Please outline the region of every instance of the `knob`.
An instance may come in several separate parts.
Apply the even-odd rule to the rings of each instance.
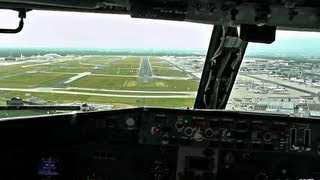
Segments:
[[[185,132],[184,130],[186,136],[192,136],[193,132],[193,129],[190,127],[185,128]]]
[[[126,121],[126,125],[129,127],[131,127],[135,125],[135,122],[133,118],[128,118]]]
[[[162,136],[162,144],[168,144],[169,140],[169,137],[167,135],[163,135],[165,136]]]
[[[207,128],[209,129],[206,129],[205,134],[207,137],[212,137],[214,134],[213,130],[211,128]]]
[[[263,139],[266,141],[271,141],[271,134],[272,133],[268,132],[264,134]]]
[[[175,125],[176,129],[180,130],[183,129],[184,125],[181,121],[177,121]]]
[[[202,141],[204,137],[203,138],[203,134],[199,131],[198,131],[194,133],[193,138],[197,141]]]
[[[159,134],[160,134],[161,130],[160,127],[157,127],[155,126],[151,128],[151,133],[152,135]]]
[[[226,138],[232,138],[232,131],[228,129],[225,129],[222,134],[223,137]]]
[[[225,168],[230,168],[235,162],[235,158],[233,154],[234,153],[227,153],[224,157],[223,162],[224,160]]]
[[[253,131],[251,135],[251,139],[254,141],[257,141],[259,139],[258,136],[258,132],[257,131]]]

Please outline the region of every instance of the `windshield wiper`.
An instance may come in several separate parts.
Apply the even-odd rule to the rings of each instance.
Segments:
[[[237,28],[220,26],[214,26],[207,55],[198,91],[194,107],[196,109],[223,109],[225,108],[231,92],[234,83],[247,46],[248,42],[241,40],[238,34]]]

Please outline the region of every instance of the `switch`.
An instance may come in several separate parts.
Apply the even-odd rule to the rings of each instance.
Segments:
[[[157,135],[161,133],[161,131],[160,127],[157,127],[155,126],[151,128],[151,134],[153,135]]]
[[[204,139],[203,135],[200,131],[196,131],[193,136],[193,138],[197,141],[202,141]]]
[[[135,122],[133,118],[129,117],[126,121],[126,125],[129,127],[133,127],[135,124]]]

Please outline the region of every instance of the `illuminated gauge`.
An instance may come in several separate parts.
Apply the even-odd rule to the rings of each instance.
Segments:
[[[251,127],[252,129],[257,130],[264,130],[265,129],[265,125],[261,122],[252,122]]]
[[[151,134],[154,135],[158,135],[162,132],[161,131],[160,127],[155,126],[151,128]]]
[[[58,160],[52,157],[45,157],[47,158],[42,158],[39,164],[38,173],[38,175],[49,176],[55,176],[59,175],[58,168]]]
[[[192,122],[193,126],[199,127],[203,127],[205,124],[205,120],[203,119],[193,119]]]
[[[186,127],[188,128],[185,128],[184,132],[186,136],[192,136],[194,130],[190,127]]]

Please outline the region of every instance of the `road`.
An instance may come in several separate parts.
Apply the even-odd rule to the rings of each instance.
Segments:
[[[95,96],[110,97],[117,97],[140,98],[193,98],[196,96],[196,92],[184,91],[142,91],[120,90],[99,89],[85,88],[72,88],[66,87],[66,84],[72,81],[85,76],[89,74],[99,76],[107,76],[130,77],[136,77],[138,76],[116,75],[94,74],[89,73],[94,73],[97,69],[93,69],[88,72],[79,73],[61,72],[47,72],[47,70],[64,67],[71,66],[73,62],[68,61],[64,64],[58,64],[55,66],[41,68],[40,70],[37,70],[37,72],[47,73],[68,74],[74,74],[75,76],[50,85],[52,87],[42,87],[25,89],[21,88],[0,88],[0,90],[14,91],[25,92],[34,92],[62,94],[83,95]],[[143,81],[143,83],[150,83],[154,78],[148,57],[143,57],[141,63],[140,67],[139,76]],[[113,59],[101,65],[96,65],[102,68],[108,66],[114,62],[122,59],[118,58]],[[101,91],[99,92],[81,92],[81,90]],[[48,65],[42,63],[40,65]],[[114,93],[119,92],[120,94],[116,94]],[[127,93],[129,94],[121,94],[121,93]],[[24,72],[20,74],[26,74]],[[170,79],[170,77],[167,78]]]
[[[189,91],[153,91],[155,90],[150,91],[132,90],[121,90],[107,89],[89,88],[72,87],[68,87],[66,88],[53,88],[53,90],[76,90],[74,91],[80,90],[97,91],[111,92],[132,93],[148,93],[153,94],[151,93],[159,94],[157,93],[172,94],[185,94],[196,95],[197,92]],[[35,88],[38,89],[43,89],[43,88]],[[48,89],[49,88],[45,88],[44,89]]]
[[[63,94],[82,95],[96,96],[105,97],[118,97],[137,98],[195,98],[195,94],[177,95],[147,95],[143,94],[139,95],[127,95],[115,94],[95,93],[86,92],[68,91],[63,91],[62,87],[61,90],[57,90],[53,88],[32,88],[28,89],[12,88],[0,88],[0,90],[10,91],[29,92],[37,92],[46,93]],[[175,92],[178,93],[180,92]]]
[[[101,65],[99,65],[95,64],[95,66],[92,70],[91,68],[91,72],[90,70],[91,74],[93,74],[97,71],[105,68],[106,67],[110,66],[111,65],[116,61],[125,59],[123,58],[115,58],[110,61],[107,61],[105,64]]]
[[[265,82],[274,84],[282,86],[286,88],[292,89],[303,93],[310,94],[310,96],[315,97],[317,96],[317,94],[311,91],[309,91],[305,89],[298,88],[293,86],[291,86],[281,83],[275,81],[269,80],[262,78],[257,77],[248,75],[242,75],[244,76],[248,76],[246,77],[252,78],[258,80],[264,81]]]
[[[62,80],[51,85],[49,86],[56,87],[66,87],[67,84],[75,80],[82,78],[86,76],[94,73],[98,70],[105,68],[106,66],[110,66],[114,61],[120,60],[119,58],[115,58],[110,61],[108,61],[102,65],[101,64],[99,65],[95,64],[95,67],[90,70],[89,71],[89,72],[76,73],[76,74],[78,74],[73,77],[66,79]],[[70,62],[59,66],[50,67],[50,68],[44,71],[45,72],[49,71],[51,69],[58,68],[67,67],[71,66],[72,68],[72,63],[74,62]],[[79,60],[79,64],[84,65],[92,66],[94,64],[83,63],[80,61]],[[55,71],[54,73],[56,73]]]
[[[149,60],[149,58],[145,57],[143,57],[140,65],[139,78],[140,82],[147,84],[147,83],[151,83],[153,80],[153,75]]]
[[[190,77],[195,80],[199,80],[200,82],[200,78],[196,76],[190,72],[189,72],[175,64],[171,62],[166,59],[164,59],[166,62],[180,70],[184,73],[188,75]]]
[[[71,77],[66,81],[65,80],[64,84],[68,84],[72,82],[82,78],[86,76],[91,74],[91,72],[82,72],[84,73],[79,73],[78,75]]]
[[[190,77],[176,77],[162,76],[153,76],[154,78],[168,80],[189,80],[193,78]]]
[[[140,68],[139,76],[145,78],[153,78],[153,76],[149,61],[149,58],[145,57],[143,57],[142,60]]]

